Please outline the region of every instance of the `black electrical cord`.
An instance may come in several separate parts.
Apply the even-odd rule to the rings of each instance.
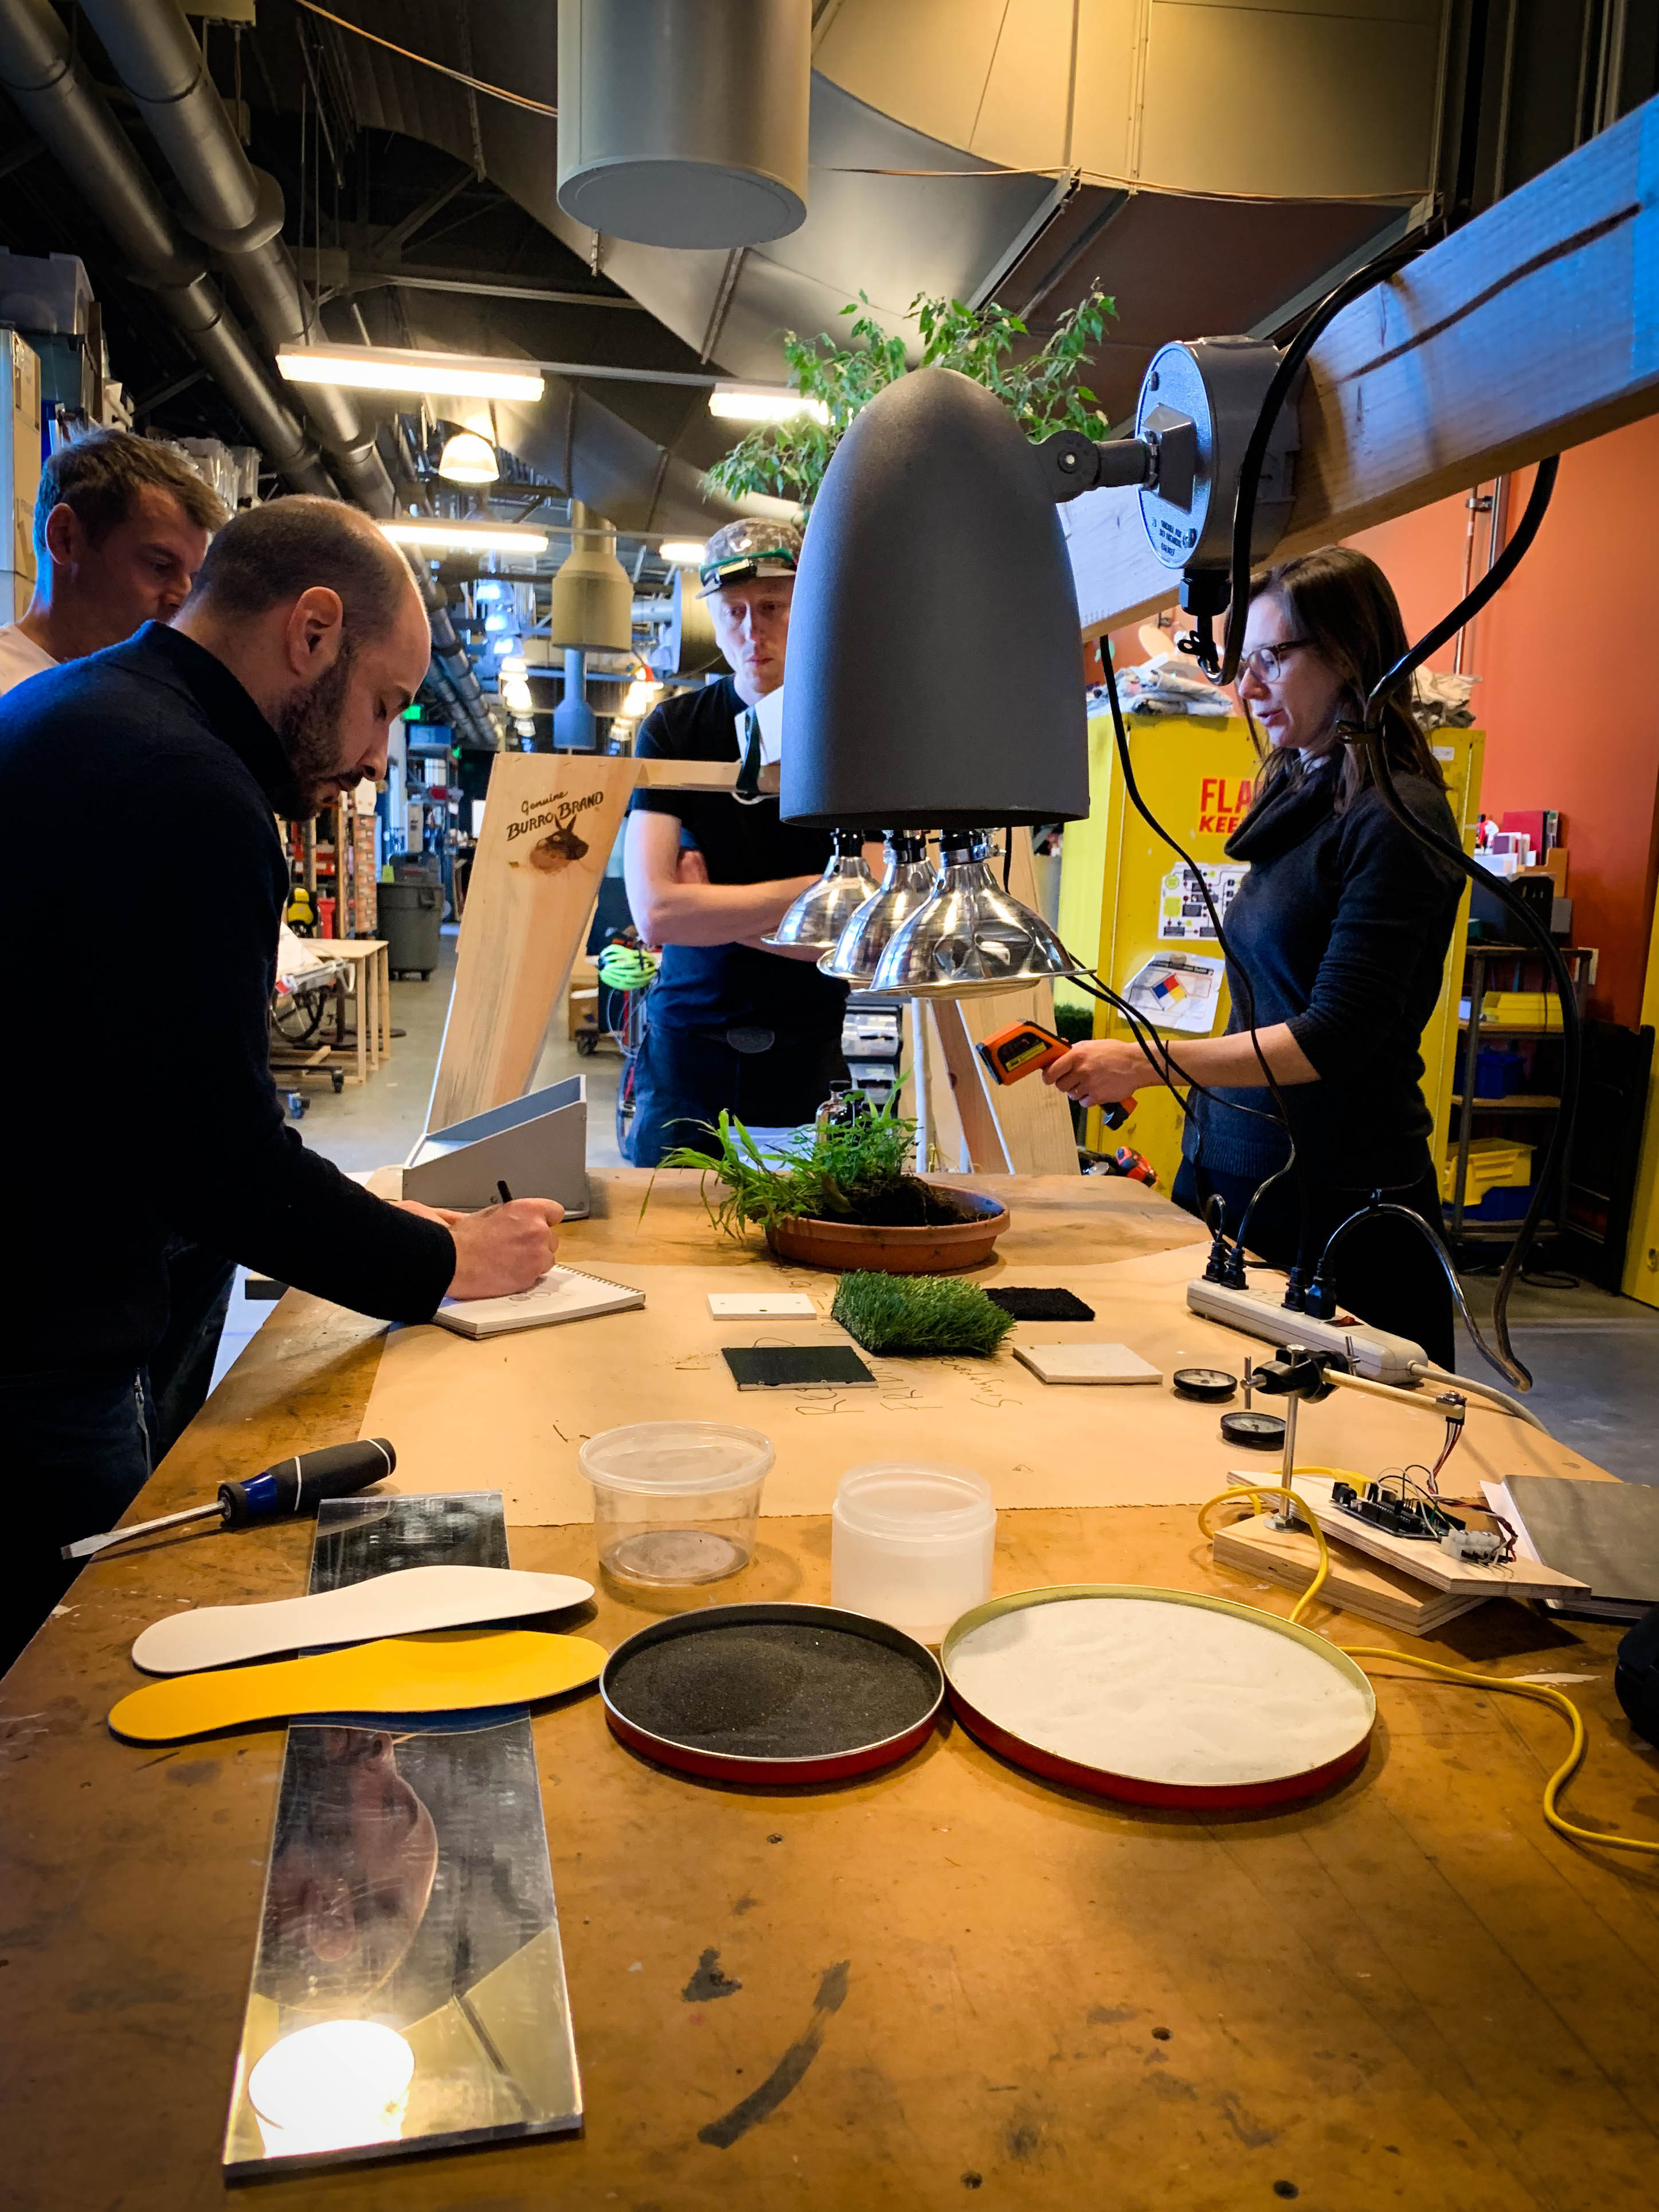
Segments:
[[[1216,664],[1206,620],[1200,625],[1200,666],[1218,685],[1231,684],[1237,675],[1249,607],[1255,514],[1261,471],[1278,417],[1314,344],[1343,309],[1415,258],[1423,248],[1420,240],[1393,246],[1341,281],[1313,308],[1290,343],[1270,383],[1240,465],[1230,563],[1230,599],[1221,658]]]
[[[1370,1219],[1386,1216],[1403,1219],[1425,1237],[1443,1268],[1455,1308],[1477,1349],[1494,1370],[1522,1391],[1531,1387],[1531,1376],[1508,1348],[1506,1337],[1500,1336],[1501,1352],[1494,1352],[1487,1344],[1472,1313],[1451,1254],[1431,1224],[1410,1207],[1377,1200],[1351,1214],[1333,1231],[1314,1272],[1306,1310],[1320,1319],[1330,1317],[1320,1310],[1324,1304],[1325,1271],[1336,1249],[1350,1230]]]
[[[1582,1030],[1575,987],[1547,927],[1504,880],[1479,865],[1455,842],[1443,836],[1410,811],[1395,784],[1378,708],[1430,655],[1464,626],[1502,587],[1534,540],[1553,495],[1559,457],[1540,461],[1525,512],[1512,539],[1480,581],[1449,615],[1415,644],[1376,682],[1365,703],[1363,723],[1337,725],[1344,742],[1363,744],[1380,794],[1393,816],[1419,842],[1496,896],[1540,951],[1560,1001],[1563,1018],[1563,1065],[1559,1108],[1544,1162],[1525,1216],[1498,1277],[1491,1318],[1502,1357],[1496,1360],[1471,1324],[1471,1333],[1482,1354],[1522,1391],[1532,1388],[1532,1376],[1513,1351],[1506,1322],[1509,1297],[1560,1176],[1576,1116],[1582,1061]],[[1421,1217],[1412,1215],[1449,1265],[1443,1242]],[[1471,1005],[1470,1022],[1479,1024],[1480,1009]]]
[[[1279,1115],[1224,1098],[1189,1075],[1173,1057],[1166,1040],[1158,1034],[1148,1018],[1103,981],[1096,970],[1073,972],[1063,977],[1066,984],[1080,988],[1110,1006],[1124,1021],[1134,1040],[1155,1067],[1161,1063],[1164,1079],[1183,1115],[1190,1115],[1190,1103],[1174,1086],[1177,1084],[1225,1109],[1281,1127]]]
[[[1295,1142],[1285,1100],[1262,1051],[1256,1024],[1253,988],[1244,964],[1236,962],[1203,870],[1158,821],[1145,802],[1135,778],[1109,641],[1101,657],[1113,720],[1116,747],[1126,790],[1136,811],[1152,830],[1187,866],[1198,886],[1230,977],[1236,972],[1242,1006],[1255,1054],[1289,1146],[1289,1155],[1284,1164],[1264,1179],[1252,1194],[1234,1239],[1236,1258],[1242,1267],[1244,1252],[1243,1233],[1255,1207],[1266,1191],[1284,1176],[1296,1170],[1301,1219],[1298,1260],[1309,1243],[1311,1222],[1310,1194],[1299,1166]],[[1166,1068],[1171,1064],[1167,1047],[1160,1045]]]

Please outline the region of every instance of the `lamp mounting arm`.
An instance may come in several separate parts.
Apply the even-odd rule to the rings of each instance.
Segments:
[[[1033,448],[1043,471],[1046,488],[1055,503],[1065,503],[1089,490],[1104,486],[1139,488],[1157,482],[1158,463],[1158,436],[1121,438],[1103,442],[1094,441],[1080,431],[1066,429],[1055,433]]]

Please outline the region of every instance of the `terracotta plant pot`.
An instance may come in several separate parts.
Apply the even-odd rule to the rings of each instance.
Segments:
[[[841,1272],[863,1269],[898,1273],[942,1273],[976,1267],[992,1256],[995,1241],[1009,1224],[1009,1210],[989,1194],[951,1188],[950,1196],[974,1212],[974,1218],[929,1226],[888,1226],[799,1217],[777,1224],[767,1231],[768,1244],[780,1258]]]

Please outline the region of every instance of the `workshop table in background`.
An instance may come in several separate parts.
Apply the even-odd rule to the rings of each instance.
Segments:
[[[335,1054],[339,1058],[351,1057],[345,1036],[344,1011],[347,994],[352,998],[356,1007],[355,1070],[345,1079],[360,1083],[392,1056],[391,999],[387,942],[374,939],[340,939],[327,942],[327,957],[348,962],[355,971],[352,991],[337,1000]]]
[[[818,1791],[750,1791],[687,1782],[623,1752],[592,1696],[538,1714],[534,1727],[587,2115],[586,2135],[265,2182],[270,2212],[526,2212],[544,2206],[907,2208],[1105,2203],[1135,2212],[1301,2202],[1332,2212],[1414,2204],[1460,2212],[1651,2203],[1659,1932],[1653,1876],[1546,1829],[1538,1793],[1564,1742],[1559,1720],[1533,1705],[1379,1671],[1380,1725],[1366,1766],[1343,1789],[1282,1813],[1192,1818],[1093,1802],[1010,1768],[955,1727],[890,1772]],[[178,1533],[92,1560],[0,1692],[0,1880],[9,2018],[3,2197],[37,2212],[119,2202],[125,2212],[222,2212],[219,2153],[258,1914],[283,1737],[265,1729],[151,1753],[114,1742],[103,1716],[138,1679],[125,1654],[140,1628],[180,1606],[289,1595],[304,1589],[312,1527],[283,1522],[234,1534]],[[377,1326],[290,1292],[133,1506],[134,1518],[179,1507],[293,1449],[356,1437],[380,1355]],[[1503,1601],[1466,1617],[1428,1646],[1316,1613],[1341,1639],[1572,1678],[1593,1738],[1570,1808],[1590,1825],[1651,1826],[1655,1766],[1620,1720],[1610,1685],[1615,1628],[1569,1626]],[[1290,1595],[1212,1563],[1185,1507],[1025,1510],[1002,1516],[995,1589],[1090,1578],[1216,1592],[1285,1612]],[[1011,1261],[1112,1261],[1191,1243],[1194,1224],[1138,1185],[1004,1182]],[[681,1603],[829,1595],[828,1519],[769,1519],[744,1574],[694,1592],[599,1595],[587,1632],[606,1645]],[[669,1264],[721,1251],[697,1225],[694,1179],[664,1176],[641,1223],[634,1177],[598,1178],[590,1255]],[[590,1525],[514,1529],[514,1565],[597,1577]]]

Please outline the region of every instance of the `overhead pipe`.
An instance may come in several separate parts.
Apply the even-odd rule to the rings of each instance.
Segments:
[[[137,282],[151,289],[267,458],[296,490],[332,497],[337,489],[294,414],[283,404],[248,338],[231,317],[196,247],[182,236],[148,173],[71,48],[64,24],[46,0],[0,0],[0,83],[111,234]]]
[[[488,714],[484,695],[466,650],[453,626],[445,592],[412,549],[405,548],[405,556],[427,610],[433,647],[428,682],[479,743],[496,751],[503,749],[502,735]],[[392,431],[395,462],[422,513],[433,512],[431,497],[418,473],[414,453],[401,420],[394,420]]]
[[[334,499],[338,490],[297,418],[284,404],[246,335],[232,318],[194,243],[184,237],[127,137],[70,47],[64,25],[46,0],[0,0],[0,82],[111,233],[135,280],[152,290],[264,454],[295,490]],[[482,690],[451,621],[443,593],[422,567],[416,574],[433,631],[434,684],[477,742],[499,749],[500,737],[485,711]],[[394,508],[390,480],[374,453],[373,467],[342,468],[366,507],[386,514]]]
[[[284,203],[277,181],[250,163],[206,67],[201,48],[176,0],[83,0],[85,12],[190,203],[186,227],[216,253],[272,349],[310,342],[318,327],[316,307],[281,236]],[[346,392],[325,386],[305,386],[304,404],[351,496],[374,515],[390,516],[397,506],[391,477],[355,402]]]

